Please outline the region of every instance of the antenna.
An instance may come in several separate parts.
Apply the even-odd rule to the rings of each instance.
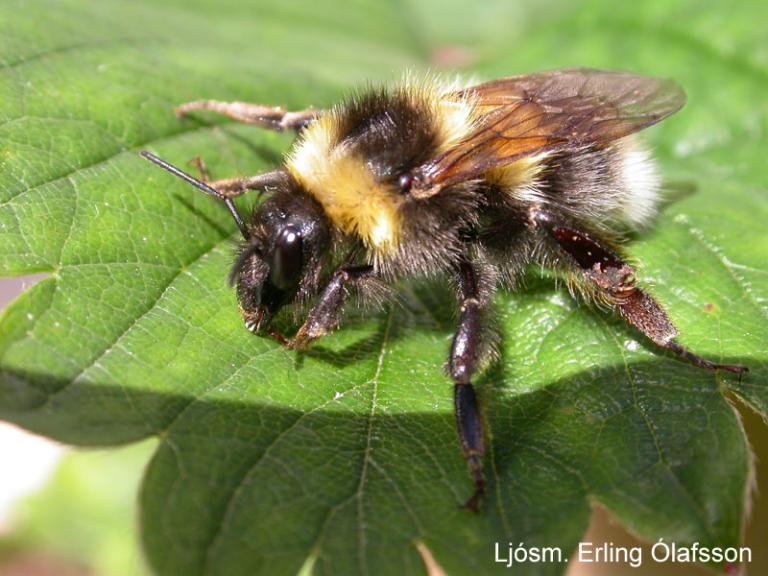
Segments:
[[[223,202],[228,209],[243,237],[247,239],[247,229],[231,198],[226,197],[216,190],[203,182],[191,176],[161,159],[148,151],[140,151],[139,154],[147,160],[159,166],[170,173],[197,188],[206,194],[215,198]]]

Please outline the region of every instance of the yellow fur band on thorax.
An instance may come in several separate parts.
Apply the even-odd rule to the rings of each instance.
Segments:
[[[306,128],[301,137],[289,155],[285,165],[297,180],[321,205],[334,226],[347,234],[357,236],[373,252],[384,252],[397,246],[401,227],[399,208],[404,199],[400,192],[389,185],[379,182],[366,164],[366,159],[350,153],[348,148],[337,142],[340,110],[334,109]],[[438,135],[438,151],[442,152],[454,145],[470,132],[474,121],[474,105],[466,99],[453,96],[457,86],[438,84],[406,78],[403,84],[395,89],[403,91],[422,107],[429,109]]]
[[[351,155],[344,146],[334,146],[335,136],[335,124],[331,117],[323,117],[305,131],[302,140],[289,157],[288,166],[294,176],[321,205],[332,223],[344,233],[357,236],[371,249],[383,249],[396,244],[399,227],[398,207],[402,199],[397,192],[378,182],[362,158]]]

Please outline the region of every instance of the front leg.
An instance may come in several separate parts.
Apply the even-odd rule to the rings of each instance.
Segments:
[[[471,498],[465,503],[465,507],[476,512],[480,501],[485,492],[485,482],[482,460],[484,452],[484,426],[471,379],[478,370],[483,356],[482,333],[482,308],[479,293],[477,273],[469,262],[461,262],[458,272],[458,281],[461,301],[459,324],[452,343],[448,369],[454,384],[454,403],[457,428],[462,449],[475,485],[475,491]]]
[[[305,321],[292,341],[287,341],[288,347],[296,349],[304,348],[313,341],[332,331],[338,326],[343,306],[350,289],[363,281],[372,277],[375,273],[373,267],[369,265],[343,267],[335,272],[331,280],[326,286],[314,306],[310,311]]]
[[[257,126],[279,132],[290,130],[299,131],[307,126],[319,116],[320,112],[312,109],[290,112],[279,106],[272,107],[241,102],[229,102],[214,100],[201,100],[184,104],[176,108],[176,116],[181,119],[193,111],[211,111],[225,116],[238,122]]]

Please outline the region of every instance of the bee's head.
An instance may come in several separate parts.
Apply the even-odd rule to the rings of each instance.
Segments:
[[[230,212],[244,239],[229,277],[230,284],[237,286],[238,300],[248,328],[255,332],[266,326],[274,315],[285,305],[303,300],[317,292],[323,265],[330,256],[331,240],[330,226],[319,204],[305,192],[286,171],[276,171],[263,176],[264,187],[274,191],[270,198],[260,205],[252,216],[250,224],[245,224],[230,198],[148,152],[142,151],[142,156],[209,195],[221,200]]]
[[[330,251],[331,237],[328,224],[320,206],[291,180],[286,178],[286,183],[275,190],[274,194],[254,212],[230,275],[230,283],[237,286],[238,299],[249,330],[256,331],[267,325],[270,319],[285,305],[306,299],[317,291],[321,271]]]

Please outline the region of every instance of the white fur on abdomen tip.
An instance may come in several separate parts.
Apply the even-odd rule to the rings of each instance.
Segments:
[[[630,137],[621,141],[620,145],[619,159],[620,165],[619,170],[625,196],[621,204],[620,210],[623,219],[634,227],[642,227],[648,224],[656,214],[660,197],[661,179],[654,161],[649,150],[641,145],[635,138]]]

